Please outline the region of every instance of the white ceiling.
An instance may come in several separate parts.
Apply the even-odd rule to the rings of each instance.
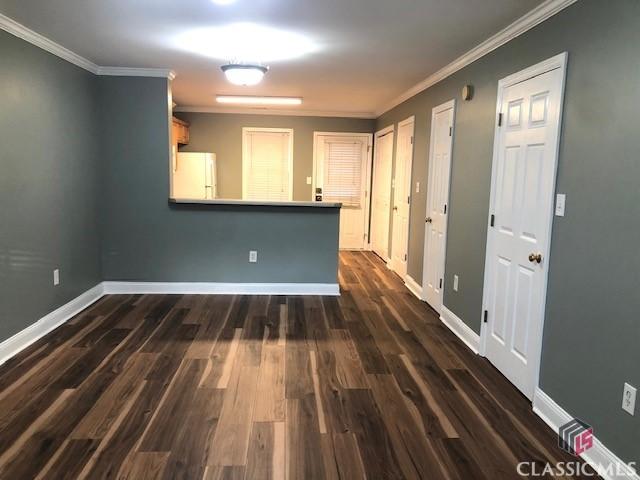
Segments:
[[[182,107],[214,107],[216,94],[299,96],[304,98],[303,111],[333,111],[347,114],[375,112],[413,86],[539,5],[543,0],[239,0],[225,6],[204,0],[0,0],[0,12],[5,15],[99,65],[144,68],[170,68],[178,74],[174,84],[174,100]],[[235,87],[226,81],[219,67],[233,58],[220,58],[238,50],[238,41],[201,42],[200,38],[208,38],[208,29],[223,28],[240,21],[294,35],[279,42],[284,45],[270,48],[267,40],[259,37],[254,45],[274,58],[293,51],[297,58],[264,61],[271,68],[261,85],[254,87]]]

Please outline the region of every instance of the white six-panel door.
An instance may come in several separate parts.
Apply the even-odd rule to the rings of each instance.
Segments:
[[[370,134],[331,133],[315,132],[314,137],[314,159],[315,163],[314,186],[314,197],[327,201],[342,203],[340,218],[339,249],[360,250],[366,246],[369,213],[369,205],[368,186],[370,182],[370,158],[372,139]]]
[[[398,125],[398,135],[396,149],[394,176],[392,183],[394,187],[393,210],[391,267],[403,280],[407,272],[409,225],[411,186],[411,177],[413,157],[414,117],[410,117]]]
[[[427,202],[425,230],[425,248],[423,270],[423,292],[424,298],[436,311],[440,312],[443,300],[443,291],[448,210],[454,115],[455,104],[453,100],[432,109],[429,167],[429,174],[427,190]]]
[[[499,124],[495,138],[489,227],[488,231],[483,318],[487,319],[482,331],[485,355],[506,377],[528,397],[532,398],[537,383],[542,337],[556,169],[566,56],[564,54],[500,82],[498,94]]]
[[[394,138],[393,127],[377,133],[376,136],[371,203],[372,204],[371,227],[370,241],[372,250],[386,261],[388,257],[391,191],[391,182]]]

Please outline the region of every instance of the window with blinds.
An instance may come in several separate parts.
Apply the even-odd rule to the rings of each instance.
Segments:
[[[361,208],[363,178],[362,177],[363,143],[351,140],[344,141],[326,140],[325,147],[323,194],[324,201],[341,202],[344,206],[357,208]]]
[[[290,201],[290,187],[291,177],[289,157],[290,133],[279,132],[253,131],[248,133],[245,140],[247,151],[244,168],[245,181],[244,192],[244,198],[249,200]]]

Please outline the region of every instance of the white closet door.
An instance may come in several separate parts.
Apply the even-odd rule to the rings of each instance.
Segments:
[[[389,234],[392,166],[394,137],[393,131],[380,136],[379,134],[376,139],[373,175],[372,200],[371,237],[371,246],[373,251],[386,261],[389,257]]]
[[[391,268],[402,278],[406,277],[407,272],[409,225],[411,190],[411,179],[413,152],[414,120],[411,118],[399,124],[396,151],[396,158],[393,183],[394,187],[392,241]]]
[[[430,146],[429,175],[427,190],[427,212],[425,232],[425,250],[423,272],[423,290],[424,298],[436,311],[440,312],[442,307],[448,215],[449,192],[452,150],[454,107],[454,101],[433,108]]]
[[[563,78],[563,69],[557,68],[499,90],[502,123],[496,136],[492,182],[491,205],[492,225],[488,230],[485,287],[485,305],[487,322],[483,330],[486,356],[506,377],[528,397],[532,398],[537,382],[537,373],[541,348],[551,223],[553,212],[553,204]]]

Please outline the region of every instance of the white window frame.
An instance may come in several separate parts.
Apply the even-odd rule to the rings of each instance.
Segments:
[[[328,136],[331,137],[358,137],[366,139],[368,150],[367,171],[365,172],[366,176],[366,182],[367,188],[365,194],[365,198],[368,198],[370,193],[371,168],[371,164],[373,148],[373,134],[369,133],[360,133],[356,132],[352,133],[344,132],[336,132],[314,131],[313,144],[312,187],[311,189],[312,199],[315,199],[315,193],[317,182],[317,148],[320,137]]]
[[[242,127],[242,196],[243,200],[247,200],[248,186],[247,182],[249,177],[248,173],[249,167],[249,151],[248,138],[249,134],[254,133],[266,132],[271,133],[285,133],[289,135],[288,148],[288,162],[289,184],[288,200],[293,201],[293,185],[294,181],[293,174],[293,163],[294,129],[290,128],[277,128],[255,127]]]

